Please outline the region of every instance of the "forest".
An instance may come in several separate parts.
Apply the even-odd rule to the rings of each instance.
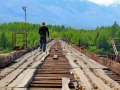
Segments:
[[[94,30],[75,29],[70,27],[66,27],[62,25],[48,25],[48,26],[50,33],[50,37],[48,37],[52,39],[56,38],[63,39],[68,41],[74,44],[82,46],[85,46],[85,49],[91,52],[102,55],[103,54],[114,53],[111,44],[111,39],[114,38],[119,38],[120,34],[120,27],[117,23],[116,21],[110,26],[106,26],[98,27]],[[15,22],[13,23],[6,23],[0,24],[0,53],[6,53],[11,51],[12,49],[12,33],[16,32],[20,33],[25,32],[25,23],[23,22]],[[27,37],[27,41],[28,47],[32,47],[38,44],[39,44],[39,36],[38,32],[40,25],[38,24],[27,23],[26,26]],[[20,35],[18,36],[17,37],[17,44],[20,45],[21,45],[22,39]]]

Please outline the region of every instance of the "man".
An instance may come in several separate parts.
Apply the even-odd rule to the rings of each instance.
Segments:
[[[42,50],[44,53],[46,49],[46,40],[47,42],[46,38],[46,34],[47,32],[49,38],[49,31],[47,26],[45,26],[45,22],[42,22],[42,25],[39,29],[40,41],[40,52]]]

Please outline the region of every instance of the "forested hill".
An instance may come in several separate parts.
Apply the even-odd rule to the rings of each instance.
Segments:
[[[105,54],[113,52],[111,45],[111,37],[118,37],[119,39],[120,33],[120,26],[115,22],[112,26],[100,27],[98,27],[94,30],[78,30],[68,27],[53,25],[48,25],[50,33],[50,38],[58,38],[65,39],[77,45],[79,44],[88,46],[86,48],[86,49],[92,52],[99,54]],[[0,51],[3,52],[9,52],[12,48],[12,33],[15,32],[25,32],[25,26],[23,22],[14,22],[16,23],[11,23],[5,24],[5,23],[0,25],[0,49],[4,51]],[[28,42],[28,46],[30,47],[34,46],[39,43],[39,37],[38,30],[40,26],[41,25],[27,23],[27,27],[28,39],[27,37]],[[20,45],[22,40],[21,39],[19,35],[17,39],[18,45]]]

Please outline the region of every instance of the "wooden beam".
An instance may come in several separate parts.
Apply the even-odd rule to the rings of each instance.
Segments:
[[[5,87],[13,81],[23,70],[24,69],[17,69],[11,73],[4,78],[0,80],[0,87]]]
[[[72,69],[73,73],[77,73],[76,74],[79,78],[80,83],[81,81],[81,86],[83,86],[87,89],[85,90],[92,90],[92,88],[91,84],[90,84],[88,79],[84,73],[80,68],[76,68],[79,67],[79,66],[74,63],[74,61],[70,55],[68,55],[70,54],[66,55],[66,57],[68,60],[71,67],[72,68],[74,69]],[[78,79],[77,77],[76,79]]]
[[[15,88],[12,90],[29,90],[26,88]]]
[[[26,76],[24,78],[16,87],[19,88],[27,88],[28,85],[32,79],[33,75],[34,75],[36,70],[34,69],[30,69],[30,70]]]
[[[62,78],[62,90],[70,90],[69,86],[70,80],[69,78]]]
[[[22,80],[23,80],[30,71],[32,69],[28,69],[24,71],[14,80],[14,81],[7,86],[7,87],[12,88],[16,87],[21,81]]]
[[[54,59],[58,59],[58,55],[54,55],[53,58]]]
[[[57,45],[55,48],[55,51],[58,51]]]

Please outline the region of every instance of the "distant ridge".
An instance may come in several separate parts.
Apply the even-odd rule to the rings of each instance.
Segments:
[[[0,6],[0,22],[4,23],[5,22],[24,21],[24,12],[21,7],[27,5],[27,21],[29,22],[36,23],[40,23],[43,21],[44,21],[48,24],[52,24],[70,26],[77,29],[81,28],[88,29],[93,29],[97,27],[98,26],[105,26],[112,25],[114,21],[117,21],[119,25],[120,23],[120,14],[119,12],[120,8],[119,4],[118,6],[107,6],[109,7],[102,6],[89,2],[85,0],[72,0],[74,1],[66,0],[52,0],[52,2],[49,0],[25,0],[0,0],[1,5]]]

